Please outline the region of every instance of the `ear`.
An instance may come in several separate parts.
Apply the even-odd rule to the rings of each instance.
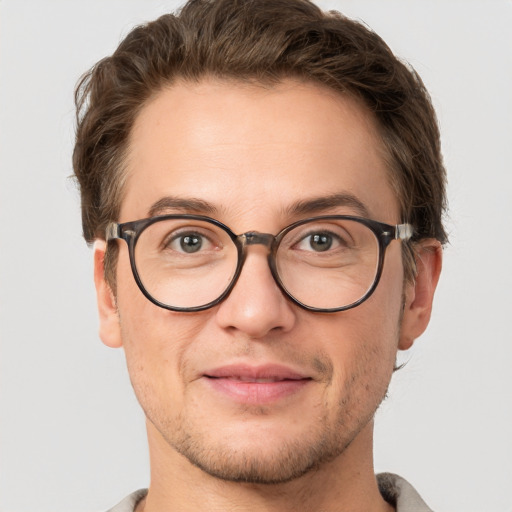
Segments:
[[[96,240],[94,244],[94,277],[96,290],[98,311],[99,315],[99,334],[101,339],[104,344],[112,348],[118,348],[122,346],[121,332],[118,313],[115,296],[105,278],[104,265],[106,246],[106,242],[102,240]]]
[[[405,287],[405,301],[398,349],[405,350],[411,347],[415,339],[425,331],[430,319],[434,294],[439,278],[442,266],[442,248],[440,242],[434,239],[427,239],[422,241],[415,247],[416,275],[414,282],[407,283]]]

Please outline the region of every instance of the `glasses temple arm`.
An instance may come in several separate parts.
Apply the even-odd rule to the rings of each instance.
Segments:
[[[106,242],[108,242],[113,239],[116,239],[121,238],[120,227],[119,223],[112,222],[107,225],[105,232],[105,238]]]
[[[409,240],[413,236],[414,232],[414,229],[412,225],[408,224],[401,224],[395,226],[395,239],[399,239],[405,241]]]

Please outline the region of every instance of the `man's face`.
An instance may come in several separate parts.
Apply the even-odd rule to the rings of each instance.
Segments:
[[[150,443],[171,454],[177,452],[207,472],[225,479],[259,482],[287,481],[343,454],[347,446],[363,438],[368,445],[373,414],[386,393],[399,343],[403,304],[410,291],[404,286],[400,242],[393,242],[388,248],[380,284],[372,296],[359,307],[343,312],[327,314],[304,311],[284,297],[271,276],[264,246],[251,246],[241,275],[231,294],[221,304],[203,312],[179,313],[159,308],[143,297],[132,276],[126,244],[121,243],[117,269],[117,311],[99,277],[101,336],[109,346],[123,345],[133,386],[147,417]],[[139,114],[131,135],[124,197],[119,222],[137,220],[156,213],[197,213],[216,218],[238,233],[256,231],[275,234],[289,224],[313,214],[361,214],[352,204],[340,204],[302,214],[293,208],[297,203],[341,194],[353,196],[367,208],[369,218],[393,225],[401,221],[372,117],[356,101],[311,84],[301,84],[290,80],[272,87],[205,81],[198,84],[177,84],[160,92]],[[190,205],[172,206],[174,200],[190,200]],[[173,199],[155,212],[155,204],[165,204],[164,197]]]

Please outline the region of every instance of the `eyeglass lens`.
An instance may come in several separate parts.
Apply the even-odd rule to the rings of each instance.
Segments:
[[[369,227],[357,221],[345,219],[316,219],[287,230],[282,237],[275,255],[275,266],[282,285],[292,297],[309,307],[327,309],[344,307],[361,299],[372,286],[378,270],[379,248],[377,237]],[[150,225],[140,233],[134,251],[135,263],[139,277],[146,292],[159,302],[174,308],[191,308],[205,305],[218,299],[233,282],[238,263],[238,252],[236,244],[224,229],[210,222],[194,219],[164,219]]]

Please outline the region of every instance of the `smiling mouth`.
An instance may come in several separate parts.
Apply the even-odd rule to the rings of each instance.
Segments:
[[[279,401],[296,394],[314,380],[310,377],[298,374],[286,368],[279,368],[267,367],[253,368],[245,367],[229,367],[217,369],[204,375],[205,379],[214,391],[229,400],[239,403],[261,405]]]
[[[208,378],[215,379],[224,379],[243,382],[246,383],[272,383],[288,381],[296,381],[305,380],[305,379],[301,378],[294,379],[284,378],[274,377],[276,378],[256,378],[241,376],[216,377],[214,376],[204,375]],[[306,379],[307,380],[310,380],[310,378]]]

